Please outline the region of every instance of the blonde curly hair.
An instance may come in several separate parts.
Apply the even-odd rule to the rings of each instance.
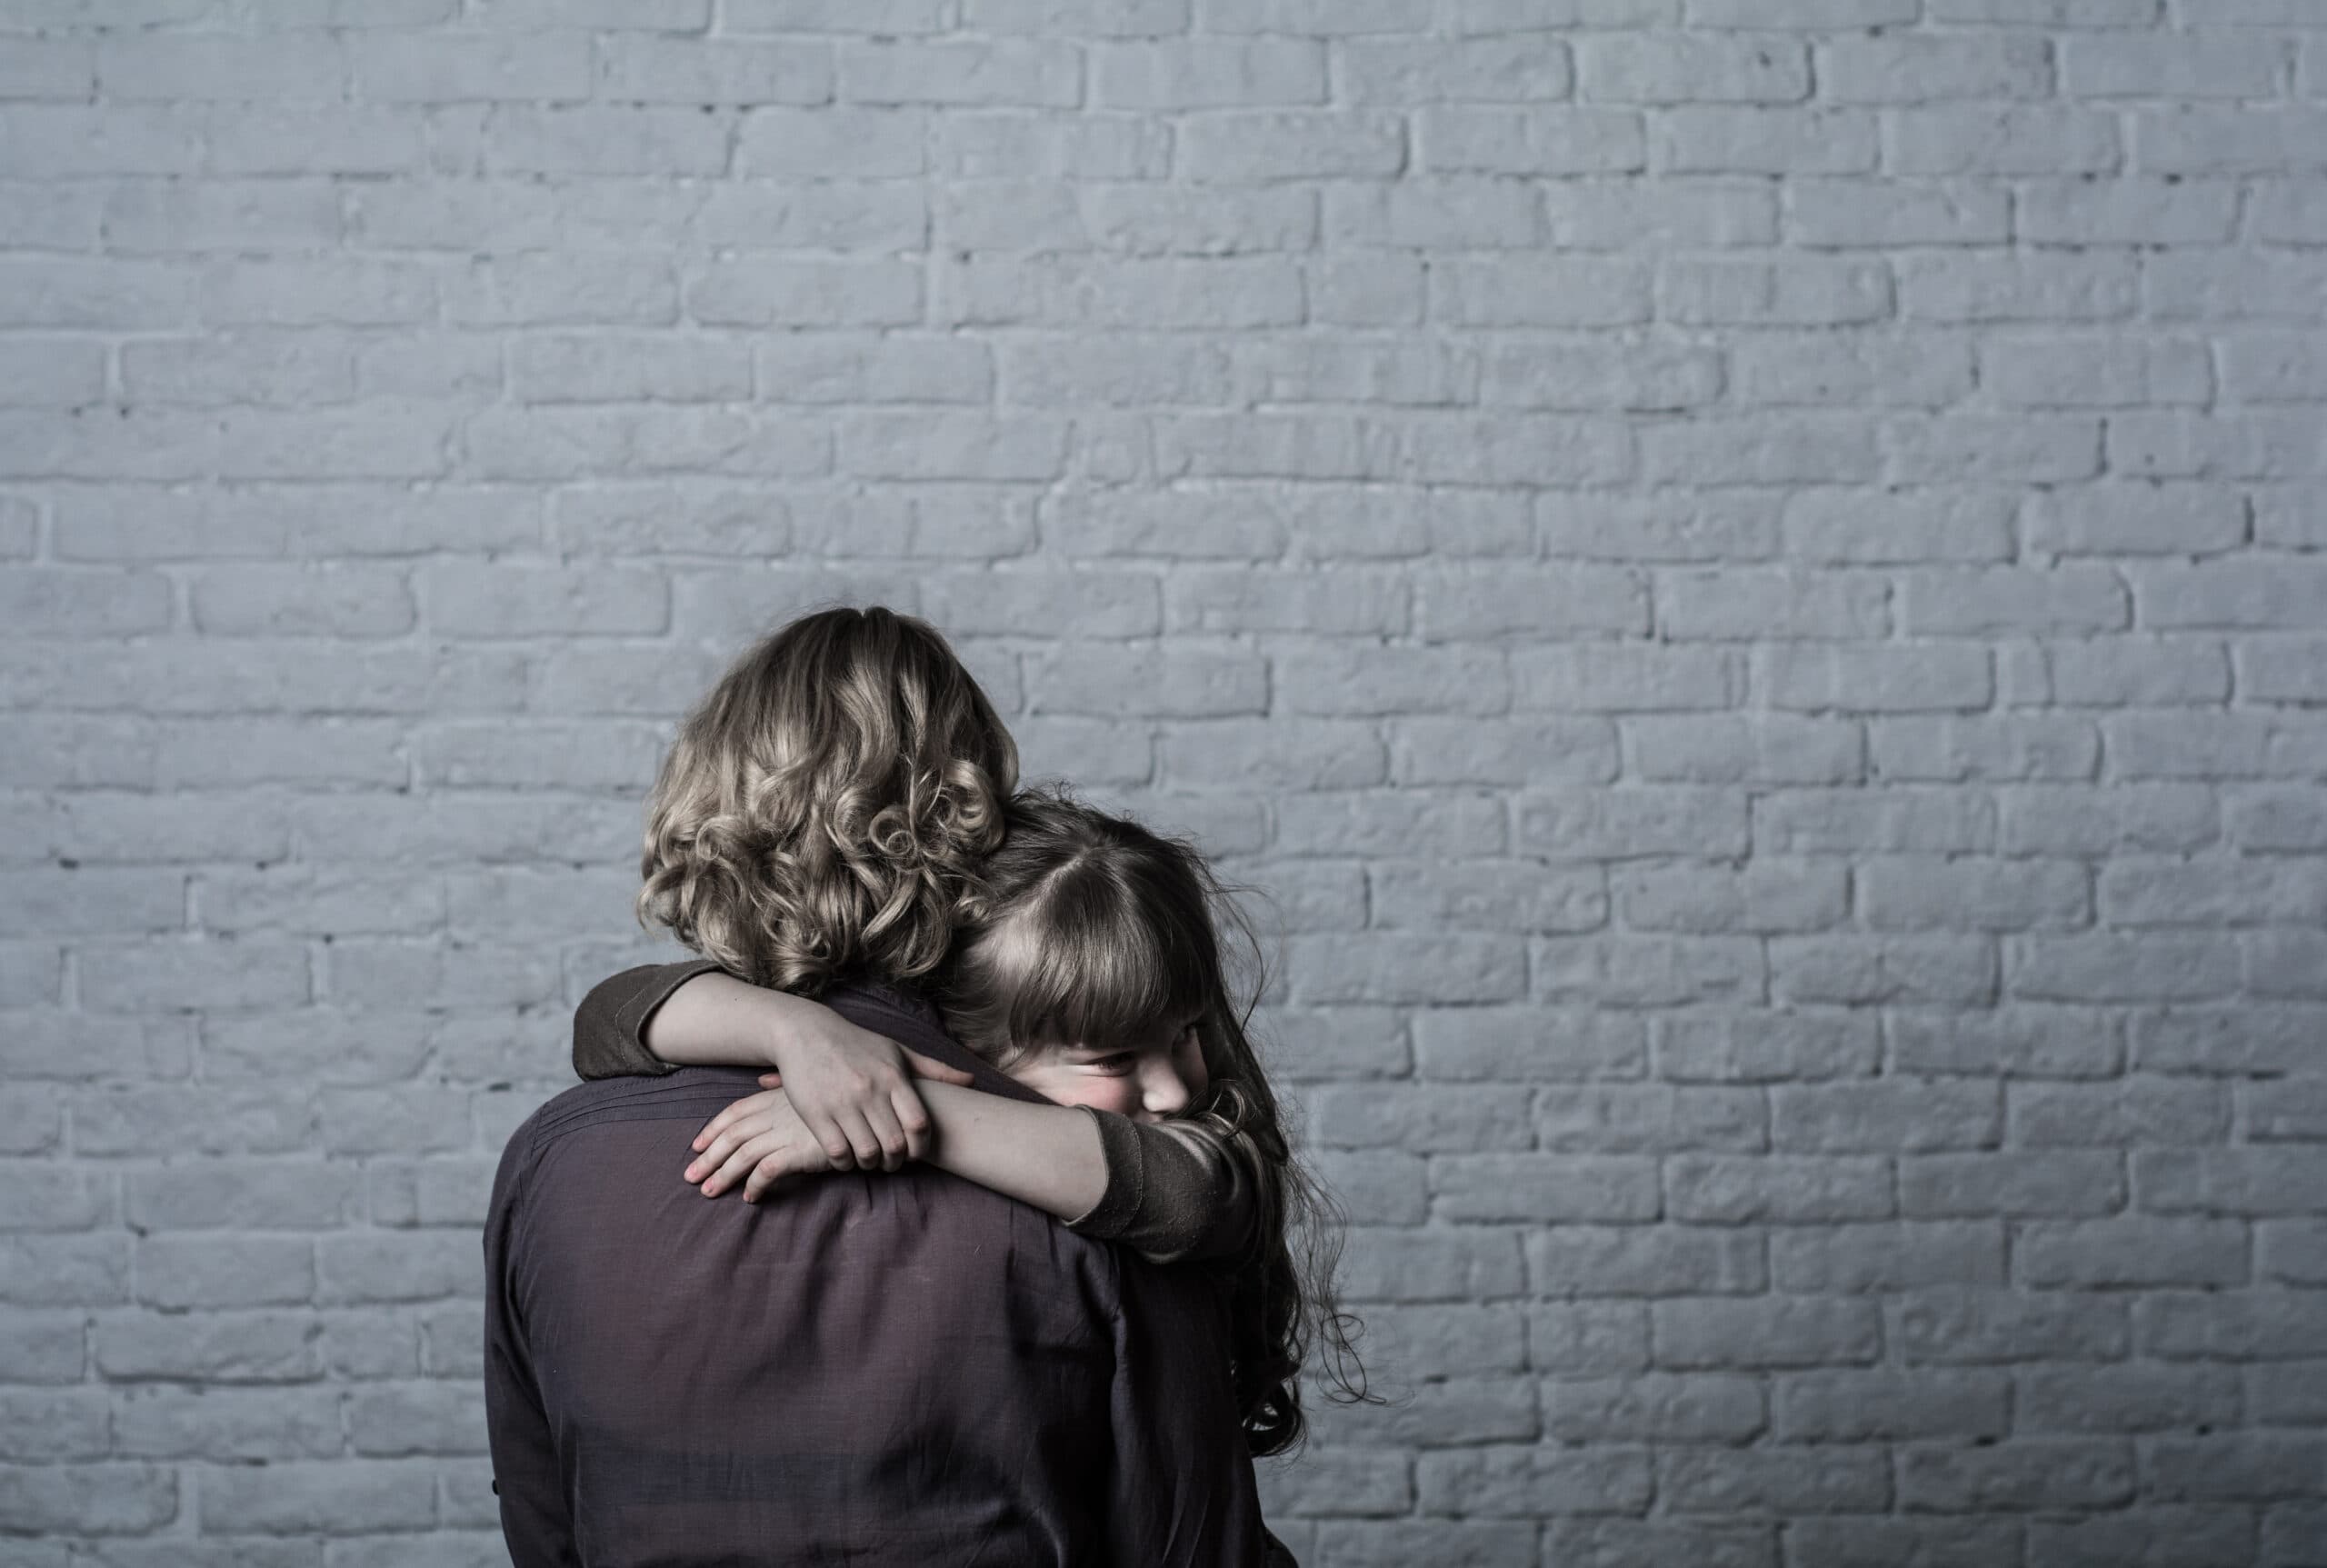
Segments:
[[[665,926],[683,943],[750,983],[811,996],[842,975],[907,984],[934,971],[946,956],[955,925],[984,892],[979,863],[1004,840],[1004,804],[1017,784],[1017,748],[984,694],[934,626],[874,605],[811,613],[766,635],[740,657],[684,721],[649,797],[635,913],[642,926]]]

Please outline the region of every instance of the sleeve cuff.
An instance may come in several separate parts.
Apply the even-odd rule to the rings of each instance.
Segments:
[[[625,1033],[644,1044],[644,1028],[649,1018],[679,985],[697,975],[723,968],[715,960],[703,958],[659,966],[654,983],[632,994],[616,1012],[616,1023]]]
[[[1144,1146],[1134,1124],[1125,1116],[1090,1106],[1082,1106],[1098,1128],[1107,1174],[1106,1189],[1096,1204],[1085,1213],[1065,1222],[1071,1231],[1110,1241],[1121,1235],[1141,1209],[1144,1190]]]

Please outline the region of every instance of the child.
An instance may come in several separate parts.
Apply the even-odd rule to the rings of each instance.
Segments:
[[[1295,1162],[1222,974],[1211,917],[1219,892],[1193,852],[1053,795],[1026,796],[1004,841],[1002,802],[1015,781],[1015,749],[975,684],[926,624],[880,609],[830,612],[792,623],[744,655],[686,722],[656,782],[642,865],[641,916],[668,925],[704,960],[624,972],[596,987],[575,1016],[575,1064],[583,1075],[667,1071],[681,1062],[773,1062],[784,1091],[739,1102],[704,1131],[691,1174],[712,1194],[751,1170],[747,1196],[785,1171],[897,1165],[921,1156],[1047,1209],[1085,1233],[1127,1242],[1157,1259],[1234,1258],[1235,1382],[1254,1454],[1290,1448],[1303,1429],[1295,1378],[1315,1312],[1341,1359],[1349,1350],[1327,1286],[1335,1237],[1323,1195]],[[847,1023],[807,997],[843,979],[911,997],[925,984],[960,1041],[1060,1104],[1037,1105],[968,1090],[964,1076]],[[1298,1269],[1286,1233],[1313,1219]]]

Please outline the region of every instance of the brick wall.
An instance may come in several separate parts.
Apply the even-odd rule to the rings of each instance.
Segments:
[[[0,30],[0,1564],[21,1568],[452,1568],[501,1563],[478,1409],[478,1219],[504,1134],[564,1081],[569,1007],[610,968],[661,953],[629,924],[640,798],[676,715],[752,632],[834,595],[918,609],[954,635],[1044,772],[1187,830],[1279,900],[1274,1056],[1355,1219],[1346,1280],[1391,1408],[1324,1414],[1307,1458],[1267,1473],[1273,1516],[1307,1563],[1778,1568],[2327,1563],[2327,5],[2303,0],[7,0]]]

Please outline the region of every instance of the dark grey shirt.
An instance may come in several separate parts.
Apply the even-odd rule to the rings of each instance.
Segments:
[[[1037,1210],[933,1168],[818,1175],[754,1206],[730,1195],[708,1200],[682,1178],[693,1135],[715,1111],[755,1087],[751,1069],[687,1067],[664,1076],[604,1078],[554,1098],[514,1134],[500,1163],[485,1228],[487,1419],[504,1531],[516,1568],[817,1564],[1080,1568],[1086,1564],[1281,1565],[1290,1560],[1263,1528],[1229,1377],[1225,1272],[1185,1263],[1165,1267],[1074,1233]],[[845,1017],[973,1074],[982,1090],[1037,1099],[888,997],[843,989],[824,998]]]

